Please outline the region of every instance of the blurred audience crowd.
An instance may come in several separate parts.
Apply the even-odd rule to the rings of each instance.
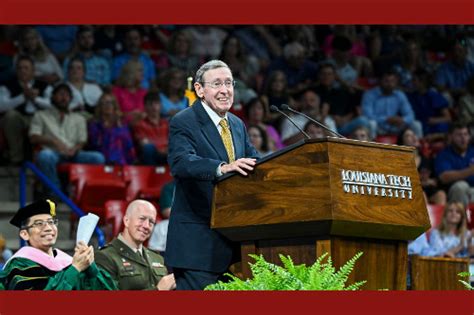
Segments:
[[[270,154],[304,138],[297,128],[280,114],[270,112],[270,106],[288,105],[325,124],[330,129],[357,140],[395,143],[417,147],[416,160],[428,203],[445,204],[448,200],[459,201],[466,205],[474,201],[474,151],[471,146],[470,130],[474,128],[474,27],[459,25],[402,25],[290,25],[226,26],[212,25],[189,26],[181,25],[50,25],[24,26],[0,26],[0,164],[19,165],[26,160],[35,161],[41,169],[54,178],[56,165],[62,161],[122,165],[138,164],[151,165],[166,165],[168,140],[168,122],[176,113],[190,105],[189,92],[191,85],[189,79],[200,65],[211,58],[219,58],[231,67],[235,81],[235,102],[232,111],[246,121],[251,141],[262,155]],[[288,113],[293,120],[313,138],[331,136],[326,131],[303,117]]]
[[[238,26],[202,25],[196,26],[174,25],[42,25],[32,26],[0,25],[0,164],[18,166],[26,160],[32,161],[59,187],[57,164],[64,162],[116,165],[165,165],[167,161],[169,119],[193,103],[192,78],[200,65],[213,58],[221,59],[232,69],[235,82],[233,112],[246,122],[250,140],[263,157],[301,140],[304,136],[286,117],[269,110],[272,105],[282,108],[289,106],[323,123],[330,129],[352,139],[396,144],[415,147],[415,160],[427,202],[444,210],[440,226],[410,244],[409,253],[433,256],[464,257],[474,255],[474,247],[465,209],[474,208],[474,151],[471,135],[474,130],[474,26],[454,25],[276,25]],[[287,113],[311,138],[324,138],[332,135],[303,116]],[[152,236],[149,247],[164,252],[168,222],[164,219]],[[161,201],[162,218],[167,219],[174,194],[172,182],[167,185]],[[0,265],[8,258],[3,251]]]

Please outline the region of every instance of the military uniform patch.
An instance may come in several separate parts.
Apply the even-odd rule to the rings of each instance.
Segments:
[[[159,267],[164,267],[164,265],[158,262],[152,262],[152,267],[161,268]]]
[[[123,266],[125,271],[128,272],[132,272],[136,269],[135,268],[130,262],[123,260],[122,265]]]

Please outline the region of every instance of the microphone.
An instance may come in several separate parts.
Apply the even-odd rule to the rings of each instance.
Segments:
[[[345,138],[345,137],[335,131],[334,131],[330,129],[326,126],[318,121],[310,117],[302,112],[299,112],[293,109],[288,105],[286,104],[282,104],[281,107],[281,109],[286,110],[288,110],[296,114],[304,116],[304,117],[320,126],[321,127],[332,134],[337,136],[339,138]]]
[[[291,117],[282,111],[276,106],[275,105],[271,105],[270,108],[271,111],[278,112],[285,116],[307,139],[311,139],[311,138],[304,130],[299,127]]]

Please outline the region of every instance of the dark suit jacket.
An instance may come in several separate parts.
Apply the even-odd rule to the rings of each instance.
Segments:
[[[219,133],[199,99],[193,105],[174,116],[170,123],[170,131],[168,161],[176,181],[175,193],[169,226],[165,258],[166,265],[171,267],[223,273],[229,266],[232,260],[232,244],[217,232],[210,229],[211,203],[213,190],[217,167],[224,162],[228,162],[228,157]],[[258,153],[250,143],[244,123],[235,115],[228,113],[228,119],[231,130],[236,159],[244,157],[258,157]]]

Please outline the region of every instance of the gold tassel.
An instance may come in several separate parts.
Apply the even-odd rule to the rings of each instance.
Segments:
[[[192,89],[192,83],[193,79],[192,77],[188,77],[187,80],[187,88],[185,92],[185,97],[189,99],[188,100],[189,106],[191,106],[197,98],[195,93]]]
[[[55,203],[48,199],[45,200],[49,203],[50,208],[50,212],[51,216],[55,217],[56,215],[56,207]]]

